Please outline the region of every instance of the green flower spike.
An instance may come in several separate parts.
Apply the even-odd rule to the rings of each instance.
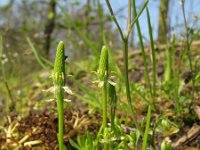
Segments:
[[[102,49],[99,63],[99,67],[97,71],[97,74],[100,81],[102,81],[107,80],[108,76],[108,51],[106,46],[103,46]]]
[[[95,72],[96,76],[97,74],[98,80],[93,81],[93,83],[97,83],[99,88],[102,88],[103,87],[105,82],[108,82],[114,86],[116,85],[116,83],[109,79],[108,72],[108,68],[109,60],[108,62],[109,57],[108,54],[108,50],[106,46],[103,46],[101,52],[99,63],[99,66],[97,72]]]
[[[51,91],[54,92],[54,97],[57,101],[58,120],[58,136],[59,150],[64,150],[64,142],[63,138],[64,134],[64,110],[63,105],[64,101],[69,102],[70,102],[70,100],[64,99],[64,94],[65,90],[68,94],[73,94],[69,87],[65,86],[66,81],[65,72],[65,56],[64,43],[61,41],[60,41],[57,47],[56,57],[54,65],[54,70],[52,74],[52,76],[54,87],[50,88]]]
[[[65,84],[65,79],[66,81],[65,76],[65,54],[64,45],[63,41],[60,41],[57,47],[56,57],[54,65],[53,80],[55,86],[64,86]]]

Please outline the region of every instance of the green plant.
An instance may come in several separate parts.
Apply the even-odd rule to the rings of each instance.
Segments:
[[[122,73],[121,72],[117,64],[115,59],[113,58],[111,50],[107,43],[107,41],[104,28],[104,15],[102,7],[100,3],[100,0],[98,0],[98,14],[100,22],[100,27],[102,42],[100,42],[104,44],[102,45],[106,45],[108,49],[109,61],[109,65],[110,65],[109,67],[113,70],[114,70],[118,78],[123,79]]]
[[[172,148],[172,143],[171,142],[167,142],[163,140],[161,144],[161,150],[171,150]]]
[[[64,148],[63,138],[64,132],[64,107],[63,105],[64,101],[69,102],[70,102],[70,100],[64,99],[64,94],[65,90],[68,94],[73,94],[69,87],[65,86],[66,81],[65,72],[65,54],[64,45],[63,41],[60,41],[58,44],[57,48],[56,57],[54,65],[54,70],[52,74],[52,76],[54,87],[53,87],[49,90],[52,90],[54,93],[54,97],[57,101],[58,120],[58,134],[59,150],[63,150]]]
[[[54,95],[57,101],[58,117],[58,135],[59,149],[62,150],[63,150],[63,138],[64,130],[63,126],[64,122],[64,112],[63,108],[64,96],[64,90],[63,88],[65,84],[65,55],[64,48],[64,44],[61,40],[58,45],[57,48],[56,57],[54,65],[54,71],[52,75],[52,77],[54,85]]]
[[[148,138],[149,126],[150,128],[151,112],[152,107],[151,105],[155,106],[155,102],[156,90],[156,60],[153,37],[151,24],[149,10],[148,12],[148,7],[146,8],[147,18],[148,26],[149,30],[149,34],[151,43],[151,49],[152,53],[151,54],[152,58],[153,70],[153,89],[151,86],[150,79],[149,75],[148,68],[146,61],[146,56],[144,52],[145,52],[143,48],[143,44],[141,36],[140,27],[139,22],[136,23],[139,34],[141,46],[142,46],[142,53],[144,53],[143,56],[144,63],[146,70],[145,68],[146,79],[148,83],[149,87],[149,90],[151,94],[151,103],[148,107],[147,117],[146,122],[145,132],[143,141],[142,146],[142,150],[145,150],[147,145]],[[132,6],[136,9],[135,4]],[[135,9],[135,11],[136,15],[137,13]]]
[[[127,98],[130,108],[132,114],[132,118],[134,123],[138,129],[142,132],[142,131],[136,120],[135,111],[132,105],[131,95],[129,82],[128,71],[128,42],[129,36],[134,25],[137,21],[139,17],[142,13],[148,3],[148,0],[146,0],[142,8],[138,14],[138,16],[137,14],[132,22],[131,19],[131,0],[128,1],[128,13],[127,22],[127,26],[126,30],[125,35],[124,35],[120,26],[116,18],[110,3],[109,0],[106,0],[106,3],[109,10],[112,18],[117,27],[118,30],[120,34],[120,36],[122,40],[123,49],[124,67],[124,77],[126,88],[126,94]]]
[[[86,133],[86,135],[80,136],[77,137],[77,143],[74,141],[70,139],[69,141],[72,146],[78,150],[95,150],[97,149],[96,140],[95,141],[90,133]]]
[[[151,50],[151,55],[153,67],[153,78],[152,93],[152,103],[156,102],[155,101],[155,98],[157,89],[156,85],[157,81],[157,71],[156,67],[157,69],[156,64],[157,64],[156,59],[156,54],[154,44],[153,33],[152,29],[150,16],[149,12],[148,7],[146,8],[147,18],[149,33],[150,40]]]
[[[107,126],[107,104],[108,92],[107,94],[108,88],[107,89],[108,85],[108,50],[106,46],[103,46],[101,52],[100,60],[99,63],[99,67],[97,71],[97,74],[100,82],[99,84],[101,88],[102,86],[102,101],[103,117],[103,121],[102,124],[104,132]],[[107,144],[104,144],[104,149],[108,149]]]
[[[141,31],[140,25],[138,20],[136,20],[136,26],[138,33],[138,35],[142,52],[142,55],[144,64],[145,72],[145,76],[149,90],[151,98],[151,103],[148,107],[147,118],[145,130],[144,137],[143,136],[142,150],[145,150],[147,145],[148,135],[149,128],[150,124],[151,114],[151,107],[154,106],[155,93],[156,87],[155,88],[156,80],[156,72],[155,68],[156,64],[155,59],[155,54],[153,38],[152,33],[150,18],[148,10],[148,7],[147,10],[147,18],[149,30],[149,32],[151,43],[152,54],[153,62],[153,79],[153,90],[150,80],[149,71],[147,62],[146,53],[145,53],[143,41]],[[137,15],[137,12],[136,7],[135,0],[132,1],[133,5],[134,13],[134,17],[138,16]]]

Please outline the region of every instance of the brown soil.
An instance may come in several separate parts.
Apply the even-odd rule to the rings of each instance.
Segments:
[[[6,149],[6,145],[11,149],[12,149],[16,146],[20,147],[21,150],[38,149],[43,150],[53,150],[57,148],[58,147],[57,138],[57,121],[58,121],[57,117],[55,113],[45,113],[41,114],[33,113],[28,116],[24,118],[17,122],[11,124],[17,124],[17,127],[9,139],[7,134],[0,135],[0,141],[1,149]],[[94,134],[96,134],[99,129],[101,120],[101,119],[98,113],[91,115],[86,111],[82,112],[79,110],[65,110],[65,118],[64,122],[65,126],[65,130],[64,139],[65,145],[69,146],[68,142],[70,138],[71,139],[76,139],[77,135],[85,134],[88,131]],[[36,144],[31,146],[24,146],[28,142],[33,141],[37,141],[35,140],[40,141],[40,144]],[[26,140],[22,140],[25,136],[29,136]],[[19,134],[16,138],[15,134],[17,133]]]

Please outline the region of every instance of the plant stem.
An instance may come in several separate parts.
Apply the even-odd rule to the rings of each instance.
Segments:
[[[145,70],[145,76],[148,86],[151,97],[151,103],[148,108],[147,118],[145,130],[144,137],[142,145],[142,150],[146,150],[148,135],[149,128],[150,124],[151,114],[151,107],[152,106],[150,105],[154,106],[154,92],[153,92],[150,80],[148,66],[146,58],[146,54],[144,49],[144,45],[143,43],[141,31],[139,22],[140,21],[136,20],[136,25],[138,33],[140,44],[142,52],[142,54]],[[148,22],[150,37],[151,41],[151,45],[152,51],[154,51],[154,47],[151,27],[149,14],[148,12],[148,8],[147,11]],[[136,7],[135,0],[133,0],[133,6],[135,18],[137,16],[137,12]],[[153,63],[153,64],[155,68],[155,56],[154,58]],[[156,74],[155,69],[154,70],[154,74]],[[155,81],[154,79],[154,85],[155,83],[156,77],[155,79],[154,77]],[[155,55],[155,53],[154,52],[154,57]]]
[[[150,89],[152,94],[151,95],[151,101],[152,99],[151,103],[155,106],[157,106],[153,103],[155,103],[156,87],[156,62],[155,53],[154,44],[152,30],[150,16],[148,8],[146,8],[147,18],[148,23],[149,33],[151,44],[152,57],[153,69],[153,87],[154,88]],[[151,111],[152,109],[150,104],[148,107],[148,109],[146,123],[145,131],[142,145],[142,150],[146,150],[147,145],[148,135],[150,125],[151,117]]]
[[[149,11],[147,6],[146,8],[147,18],[149,31],[151,50],[152,61],[153,67],[153,86],[152,90],[153,96],[152,103],[153,103],[155,102],[156,88],[157,70],[156,67],[156,56],[155,52],[154,43],[152,31],[151,20],[150,21],[150,16]]]
[[[146,7],[149,1],[150,0],[146,0],[144,4],[143,5],[143,6],[139,12],[139,13],[135,15],[134,20],[131,22],[130,27],[127,32],[126,37],[130,37],[129,36],[134,25],[137,21],[142,13]],[[130,2],[129,4],[131,4]]]
[[[120,34],[122,40],[124,40],[124,36],[121,28],[116,18],[111,6],[109,0],[106,0],[106,3],[110,12],[111,16],[117,27]]]
[[[58,134],[59,150],[63,150],[64,148],[64,142],[63,138],[64,132],[64,110],[63,106],[64,100],[64,93],[65,79],[66,81],[65,74],[65,55],[64,44],[61,40],[61,43],[60,41],[57,47],[56,56],[56,57],[54,65],[54,70],[52,76],[53,81],[54,85],[54,97],[56,98],[57,102],[58,120]]]
[[[115,118],[115,112],[117,104],[117,97],[116,93],[115,86],[111,85],[113,84],[108,83],[108,89],[109,93],[108,91],[109,95],[108,93],[109,100],[110,104],[109,102],[110,107],[110,111],[111,125],[111,131],[114,131],[115,133],[115,126],[114,122]]]
[[[142,146],[142,150],[146,150],[148,135],[149,130],[151,115],[151,105],[149,105],[147,115],[146,124],[144,136]]]
[[[132,103],[130,91],[129,79],[128,74],[128,40],[126,37],[123,41],[123,49],[124,65],[124,70],[125,68],[124,72],[125,76],[124,79],[125,77],[126,92],[127,99],[130,107],[131,111],[133,117],[132,118],[134,123],[139,130],[142,131],[140,128],[140,127],[137,122],[136,117],[135,111],[132,105]]]
[[[138,14],[138,16],[137,14],[132,22],[131,21],[131,0],[129,0],[128,7],[128,11],[127,26],[125,35],[124,36],[121,28],[117,20],[110,4],[109,0],[106,0],[106,3],[109,10],[112,18],[116,25],[119,31],[123,44],[123,48],[124,66],[125,70],[124,70],[126,89],[126,93],[129,105],[130,105],[131,112],[133,117],[133,121],[135,125],[139,130],[142,134],[143,132],[137,122],[136,115],[132,105],[132,101],[131,98],[129,82],[128,73],[128,39],[131,31],[134,25],[137,21],[139,17],[142,13],[148,3],[148,0],[146,0],[142,8]]]
[[[105,133],[105,129],[107,128],[107,79],[105,79],[104,84],[102,88],[102,98],[103,102],[102,100],[103,106],[103,122],[102,125]],[[108,150],[108,145],[105,141],[104,146],[104,150]]]
[[[102,97],[103,111],[103,123],[102,123],[104,130],[107,126],[107,81],[104,81],[104,84],[102,88]]]
[[[59,146],[59,150],[63,150],[63,146],[64,142],[63,138],[64,134],[64,110],[63,106],[64,96],[64,91],[63,87],[57,87],[55,90],[57,102],[58,119],[58,136]]]
[[[146,58],[146,54],[144,49],[144,45],[143,43],[141,31],[139,22],[137,19],[136,23],[137,31],[138,31],[138,35],[139,39],[142,52],[143,62],[144,60],[145,75],[146,80],[148,85],[149,91],[151,95],[151,98],[153,94],[152,92],[152,88],[151,86],[149,74],[147,61]],[[133,0],[133,5],[135,17],[137,16],[136,6],[135,4],[135,0]]]
[[[102,107],[103,119],[102,124],[104,135],[106,134],[107,122],[107,105],[108,93],[107,95],[108,89],[107,87],[108,83],[108,69],[109,63],[108,48],[105,46],[103,46],[101,52],[99,63],[99,67],[97,71],[98,77],[101,84],[102,90]],[[108,149],[108,145],[105,141],[104,146],[104,150],[107,150]],[[103,82],[103,86],[102,84]]]
[[[193,71],[192,60],[190,52],[190,46],[189,35],[189,31],[186,18],[185,11],[185,0],[182,0],[182,10],[184,21],[184,23],[186,31],[186,51],[189,61],[190,71],[192,74],[192,101],[194,98],[194,93],[195,81],[193,75]]]

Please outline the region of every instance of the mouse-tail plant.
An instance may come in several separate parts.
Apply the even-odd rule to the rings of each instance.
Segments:
[[[107,89],[108,85],[108,50],[106,46],[103,46],[101,52],[99,64],[99,69],[98,67],[97,73],[99,80],[99,85],[102,89],[102,109],[103,119],[102,124],[103,129],[104,133],[107,127],[107,107],[108,91],[108,87]],[[105,150],[108,149],[108,144],[106,143],[104,143],[104,148]]]
[[[128,42],[129,36],[134,25],[139,18],[142,13],[146,7],[148,3],[148,0],[145,1],[142,8],[138,14],[134,19],[135,20],[131,21],[131,0],[128,1],[128,13],[127,22],[127,26],[125,34],[123,34],[123,32],[116,18],[111,5],[109,1],[110,0],[106,0],[106,3],[112,18],[117,27],[118,31],[119,29],[120,36],[122,40],[123,49],[124,67],[124,77],[126,88],[126,94],[127,98],[130,108],[132,114],[132,118],[135,125],[139,130],[142,134],[143,132],[141,128],[138,124],[137,121],[134,107],[132,105],[131,93],[130,89],[128,73]]]
[[[64,110],[63,106],[64,100],[64,94],[65,78],[65,58],[64,43],[61,41],[60,41],[57,47],[56,57],[54,65],[54,70],[52,74],[52,76],[54,87],[54,97],[57,101],[58,120],[58,136],[59,150],[63,150],[64,148],[64,142],[63,138],[64,134]]]

